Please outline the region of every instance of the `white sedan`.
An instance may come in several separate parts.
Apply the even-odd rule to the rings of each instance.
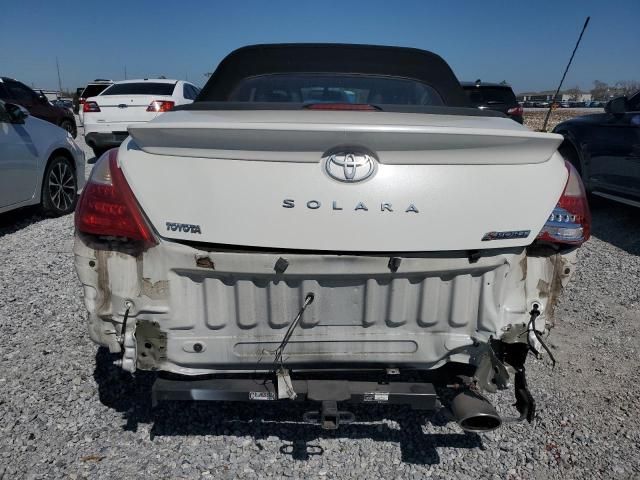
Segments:
[[[192,103],[198,94],[200,89],[185,81],[165,79],[137,79],[117,82],[101,92],[98,96],[87,98],[83,106],[83,120],[86,142],[93,150],[97,157],[109,148],[116,147],[128,136],[127,126],[150,121],[160,114],[170,110],[175,106]]]
[[[31,116],[26,109],[18,105],[0,101],[0,213],[26,206],[39,204],[46,213],[52,215],[63,215],[72,212],[75,208],[78,193],[84,185],[85,155],[67,131],[50,123]]]

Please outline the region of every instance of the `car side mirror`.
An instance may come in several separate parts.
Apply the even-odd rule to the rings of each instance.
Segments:
[[[27,109],[20,105],[9,103],[5,103],[5,109],[12,123],[19,124],[24,124],[26,118],[30,115]]]
[[[624,96],[613,98],[613,99],[607,102],[605,106],[605,112],[614,115],[623,115],[627,110],[627,98]]]

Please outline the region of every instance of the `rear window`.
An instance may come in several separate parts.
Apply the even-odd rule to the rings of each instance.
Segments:
[[[174,83],[141,82],[140,82],[138,83],[130,83],[114,84],[102,93],[102,96],[109,95],[155,95],[172,96],[175,85]]]
[[[93,97],[98,95],[102,92],[108,87],[111,86],[108,84],[104,84],[106,85],[89,85],[85,88],[80,96],[80,97],[85,98]]]
[[[393,105],[440,106],[444,104],[441,96],[432,86],[413,80],[391,77],[366,75],[318,74],[285,74],[269,74],[243,79],[231,93],[228,100],[232,102],[269,102],[292,103],[351,103],[379,105],[388,104]]]
[[[515,95],[510,88],[494,87],[480,87],[472,86],[470,87],[465,87],[465,89],[473,106],[488,105],[499,105],[503,104],[508,105],[517,103]]]

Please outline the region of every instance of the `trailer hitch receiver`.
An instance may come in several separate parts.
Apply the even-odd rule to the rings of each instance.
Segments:
[[[355,417],[353,413],[346,411],[340,411],[337,406],[337,402],[332,400],[325,400],[321,402],[321,411],[308,411],[303,414],[303,419],[305,422],[319,425],[323,430],[336,430],[342,424],[347,424],[355,421]]]

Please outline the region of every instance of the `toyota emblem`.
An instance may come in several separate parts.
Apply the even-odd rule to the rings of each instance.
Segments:
[[[324,168],[329,177],[341,182],[350,183],[361,182],[369,178],[376,172],[377,166],[377,161],[370,155],[364,153],[354,152],[340,152],[331,155],[324,160]]]

